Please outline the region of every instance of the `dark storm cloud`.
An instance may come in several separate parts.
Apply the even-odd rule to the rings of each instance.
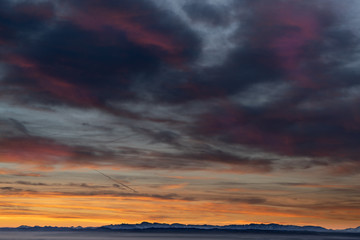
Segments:
[[[248,85],[270,81],[274,82],[274,78],[291,84],[292,88],[278,102],[259,107],[252,107],[244,106],[231,100],[226,100],[206,113],[199,116],[195,135],[201,134],[206,138],[213,137],[232,144],[240,144],[260,148],[267,151],[289,156],[307,156],[317,158],[328,158],[309,161],[306,165],[302,162],[292,162],[294,168],[300,167],[307,168],[315,165],[344,166],[334,169],[335,172],[349,173],[355,171],[354,167],[359,165],[358,158],[359,154],[358,141],[360,137],[359,129],[355,127],[358,113],[356,109],[359,97],[355,95],[353,100],[346,100],[346,93],[342,92],[357,86],[356,78],[357,74],[350,69],[342,68],[343,64],[353,60],[349,49],[358,49],[358,44],[354,35],[348,30],[341,28],[338,24],[339,17],[334,14],[331,8],[319,8],[315,5],[298,1],[278,1],[274,4],[269,5],[266,1],[257,1],[249,4],[253,12],[248,24],[253,27],[245,38],[251,40],[244,49],[257,49],[261,57],[257,58],[255,52],[250,52],[247,69],[242,69],[239,61],[232,61],[241,74],[248,73]],[[236,85],[231,82],[232,76],[237,70],[230,70],[228,61],[225,65],[229,70],[223,81],[218,89],[226,87],[229,81],[229,91],[225,92],[227,96],[243,86],[247,86],[246,82],[240,83],[243,78],[240,74]],[[259,59],[252,63],[251,59]],[[264,93],[272,90],[267,88]],[[244,56],[243,52],[238,56]],[[309,11],[304,14],[305,9]]]
[[[222,6],[190,1],[182,8],[192,24],[200,24],[207,31],[239,21],[237,28],[228,39],[233,45],[224,59],[213,66],[203,66],[197,62],[201,55],[205,40],[201,41],[201,31],[197,31],[178,15],[157,6],[148,1],[59,1],[56,6],[51,3],[13,3],[6,1],[0,2],[0,56],[4,73],[1,80],[0,97],[22,111],[40,105],[69,109],[77,107],[99,110],[122,120],[111,121],[112,126],[90,123],[85,118],[82,127],[108,135],[124,126],[129,136],[139,136],[129,140],[128,145],[115,145],[122,135],[114,140],[101,139],[109,145],[99,144],[91,137],[69,143],[50,135],[37,136],[40,131],[30,127],[18,112],[12,116],[0,116],[0,152],[5,162],[21,162],[24,156],[32,156],[31,161],[43,164],[67,164],[73,166],[99,166],[108,164],[147,169],[209,169],[220,163],[246,169],[251,172],[270,172],[285,157],[310,157],[307,161],[289,160],[281,169],[308,168],[315,166],[327,167],[337,173],[352,173],[358,171],[359,142],[360,136],[358,103],[360,98],[358,82],[359,73],[347,65],[358,59],[352,50],[359,49],[357,36],[345,27],[331,5],[324,6],[323,2],[285,1],[241,1],[241,6],[235,2]],[[277,154],[279,159],[246,156],[226,150],[225,147],[234,145],[256,150],[260,152]],[[124,105],[126,102],[144,108],[151,102],[149,113],[161,115],[157,106],[169,107],[161,118],[144,116],[144,112]],[[172,115],[180,105],[186,121]],[[203,142],[205,146],[217,143],[218,147],[198,147],[194,142]],[[225,7],[240,12],[230,16],[226,14]],[[140,138],[146,143],[138,144]],[[166,152],[158,149],[168,147]],[[74,138],[78,137],[74,129]]]
[[[9,73],[5,79],[5,85],[21,87],[37,101],[59,104],[64,103],[82,106],[90,106],[106,108],[107,101],[114,100],[132,99],[136,95],[130,87],[138,77],[156,74],[163,65],[169,68],[183,68],[197,56],[199,41],[194,33],[173,15],[158,9],[146,1],[108,1],[104,2],[92,1],[64,1],[68,12],[64,15],[58,17],[58,21],[54,22],[52,28],[45,31],[37,38],[32,38],[33,32],[22,35],[22,45],[14,47],[13,51],[4,54],[3,59],[9,66]],[[21,31],[22,28],[27,29],[28,21],[20,21],[13,31]],[[33,18],[45,24],[47,19]]]
[[[360,136],[358,132],[347,129],[341,122],[351,121],[351,116],[347,115],[344,111],[339,109],[326,111],[314,111],[294,109],[297,106],[283,106],[279,110],[279,106],[274,106],[265,110],[254,110],[234,105],[227,108],[217,107],[210,115],[206,114],[200,117],[198,131],[207,136],[216,135],[220,136],[225,142],[233,142],[257,146],[261,146],[267,150],[279,152],[283,154],[293,155],[328,156],[325,152],[331,153],[331,155],[336,156],[336,154],[350,154],[355,149],[356,141]],[[337,148],[340,144],[343,149]],[[344,112],[341,116],[337,114]],[[207,119],[207,121],[202,121],[202,119]]]
[[[247,48],[241,48],[233,50],[225,61],[221,66],[196,70],[187,77],[179,76],[179,73],[172,73],[174,79],[180,79],[180,81],[173,81],[172,83],[162,82],[160,85],[163,92],[157,96],[158,100],[173,103],[181,103],[189,101],[222,98],[232,95],[241,91],[252,85],[257,83],[273,81],[281,77],[281,73],[277,67],[273,67],[265,62],[270,63],[274,61],[275,56],[266,49],[257,49],[250,46]]]
[[[2,1],[0,4],[0,46],[14,47],[22,41],[24,37],[31,37],[39,31],[46,25],[47,21],[51,20],[54,15],[54,10],[52,5],[47,3],[30,3],[26,2],[18,4],[14,4],[9,1]],[[0,52],[2,53],[4,49]]]

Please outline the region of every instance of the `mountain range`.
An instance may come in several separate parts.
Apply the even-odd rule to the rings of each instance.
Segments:
[[[229,231],[284,231],[317,232],[337,232],[356,233],[360,233],[360,226],[356,228],[352,228],[337,230],[329,229],[317,226],[305,226],[287,225],[273,224],[275,223],[267,224],[257,224],[235,225],[227,225],[223,226],[215,225],[191,225],[175,223],[174,224],[142,222],[138,224],[116,224],[106,225],[99,227],[74,227],[38,226],[28,226],[24,225],[14,228],[0,228],[0,230],[37,230],[41,231],[54,230],[59,230],[63,231],[70,230],[72,231],[77,230],[98,230],[121,231],[121,230],[128,231],[133,231],[156,230],[162,231],[197,230],[206,230]]]

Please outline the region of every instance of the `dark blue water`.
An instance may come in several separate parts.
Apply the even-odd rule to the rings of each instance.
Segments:
[[[299,236],[292,234],[266,234],[244,233],[238,233],[234,234],[230,233],[201,233],[197,234],[177,233],[132,233],[110,232],[42,232],[24,231],[20,232],[12,231],[0,231],[0,240],[186,240],[259,240],[351,240],[360,239],[359,236],[345,236],[323,235],[303,235]]]

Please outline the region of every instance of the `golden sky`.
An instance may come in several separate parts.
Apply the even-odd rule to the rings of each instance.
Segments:
[[[135,189],[136,193],[120,187],[115,182],[91,169],[83,170],[67,170],[38,172],[22,172],[22,176],[6,176],[2,175],[0,184],[3,193],[0,199],[1,217],[0,226],[38,225],[75,226],[97,226],[109,224],[132,223],[138,223],[142,221],[172,223],[225,225],[229,224],[272,223],[306,225],[319,225],[330,228],[344,228],[357,226],[360,209],[356,207],[357,193],[359,186],[352,185],[343,180],[329,178],[315,184],[309,175],[304,181],[304,176],[300,173],[290,176],[283,174],[271,174],[265,175],[251,174],[223,173],[207,171],[195,171],[186,173],[175,171],[170,171],[121,169],[113,170],[105,169],[100,171],[108,176]]]

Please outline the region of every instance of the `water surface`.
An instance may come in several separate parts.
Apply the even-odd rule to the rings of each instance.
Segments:
[[[267,234],[245,233],[170,233],[143,233],[121,232],[56,232],[26,231],[0,231],[0,240],[116,240],[186,240],[227,240],[352,240],[359,239],[359,236],[335,236],[330,234],[326,235],[302,235],[300,236],[292,234]]]

